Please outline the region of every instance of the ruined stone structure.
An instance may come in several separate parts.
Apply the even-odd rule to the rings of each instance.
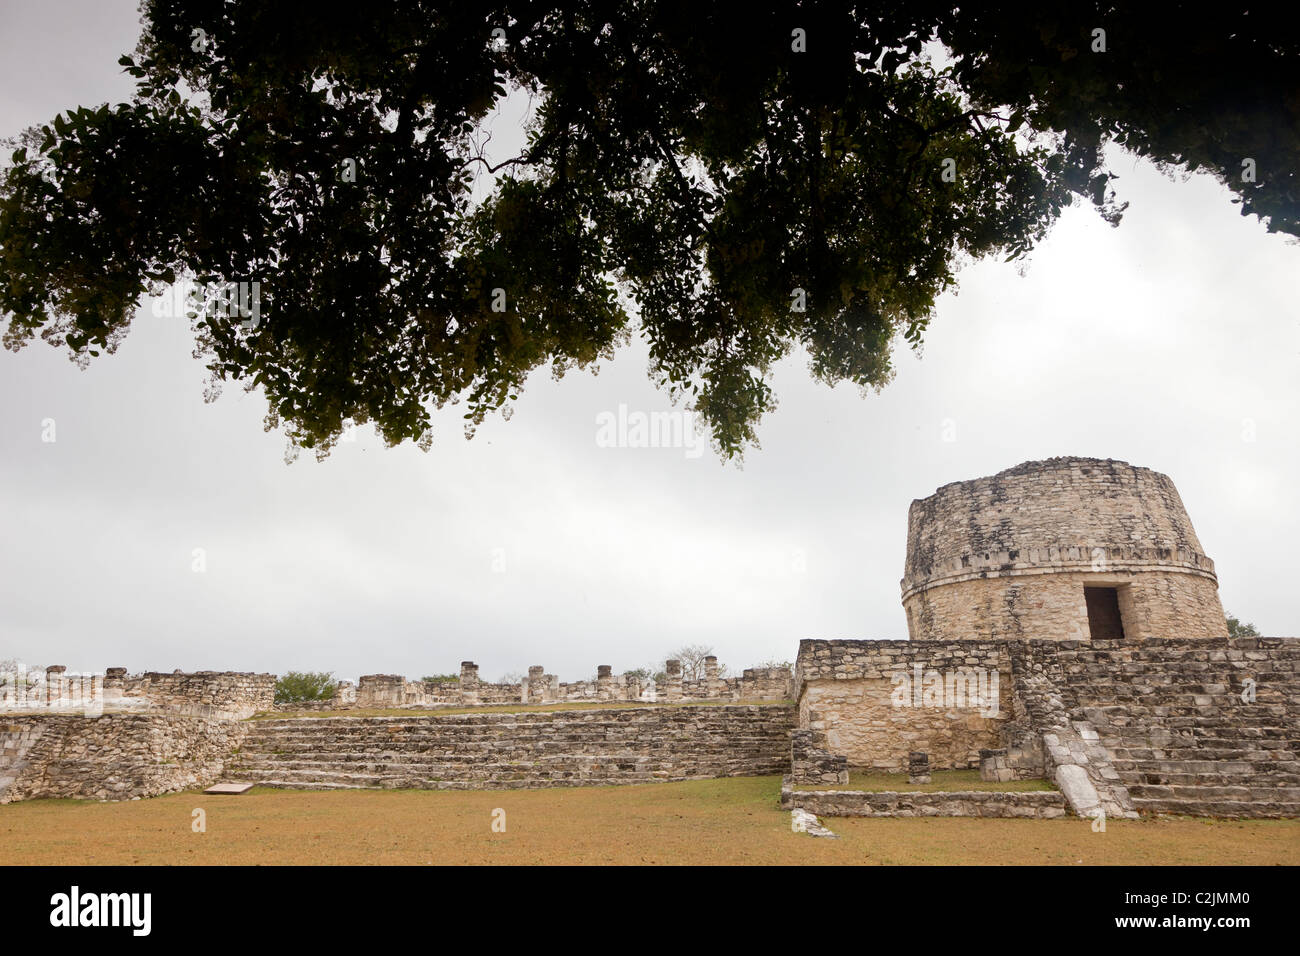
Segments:
[[[809,815],[1135,818],[1141,812],[1240,817],[1300,817],[1300,639],[1227,637],[1214,574],[1168,477],[1123,463],[1071,458],[1024,464],[989,478],[949,485],[911,507],[903,596],[911,640],[801,641],[795,668],[749,669],[737,678],[721,678],[716,659],[706,659],[702,678],[686,680],[679,661],[668,661],[659,683],[616,675],[600,664],[593,679],[566,683],[536,664],[519,683],[484,683],[474,662],[464,661],[457,679],[413,681],[399,675],[368,675],[340,686],[333,700],[286,706],[328,715],[266,714],[275,708],[273,675],[228,673],[71,675],[62,667],[0,678],[0,802],[37,797],[138,798],[230,779],[290,788],[502,789],[628,783],[784,772],[781,800],[803,832],[824,832]],[[988,781],[1049,780],[1057,789],[1028,792],[873,792],[849,789],[854,771],[890,772],[920,784],[945,771],[974,769]],[[362,709],[405,711],[395,716],[349,716]]]
[[[980,750],[1000,746],[1002,726],[1012,717],[1010,663],[1005,645],[992,642],[926,642],[924,648],[908,641],[802,641],[796,664],[796,696],[801,727],[817,732],[818,745],[835,754],[844,755],[851,766],[881,772],[906,773],[908,751],[924,749],[934,770],[975,767]]]
[[[1133,817],[1138,811],[1249,817],[1300,816],[1300,640],[1250,637],[1087,641],[930,642],[926,641],[803,641],[796,666],[799,729],[809,735],[794,748],[793,784],[829,783],[840,766],[901,773],[909,771],[909,753],[924,750],[933,769],[978,769],[987,780],[1042,778],[1055,781],[1076,814]],[[850,798],[841,795],[818,811],[811,802],[793,804],[819,813]],[[873,813],[889,803],[865,798]]]
[[[613,674],[611,665],[600,665],[595,680],[565,683],[536,664],[520,685],[480,682],[476,663],[462,662],[459,680],[410,681],[400,675],[366,675],[355,685],[342,681],[333,700],[283,705],[292,710],[349,712],[360,708],[429,711],[409,718],[337,717],[247,720],[274,710],[274,675],[215,672],[128,675],[124,667],[101,674],[71,674],[62,666],[0,676],[0,803],[42,796],[122,800],[205,786],[223,777],[287,787],[413,787],[483,789],[645,782],[784,772],[789,766],[792,673],[786,668],[749,669],[740,678],[720,679],[716,659],[709,659],[702,680],[683,680],[679,661],[670,661],[662,687]],[[438,714],[439,709],[510,705],[514,713]],[[536,708],[571,702],[609,705],[595,710],[539,712]],[[740,700],[773,702],[761,706],[728,704]],[[655,701],[683,706],[651,707]]]
[[[400,717],[333,717],[250,721],[242,749],[226,769],[225,778],[279,787],[317,789],[384,788],[462,789],[510,789],[601,784],[627,784],[714,777],[784,773],[788,768],[793,711],[789,704],[619,708],[534,712],[412,715]]]
[[[1065,806],[1080,816],[1132,817],[1141,811],[1253,817],[1300,816],[1300,642],[1289,638],[1228,638],[1215,575],[1170,479],[1154,471],[1104,459],[1059,458],[1026,463],[987,478],[949,484],[911,506],[902,594],[911,641],[801,641],[794,682],[799,721],[782,805],[823,814],[1054,816]],[[878,794],[807,789],[843,780],[842,767],[920,776],[920,752],[934,769],[978,769],[986,781],[1046,778],[1059,786],[1057,794]]]
[[[240,745],[250,724],[244,721],[172,715],[115,713],[91,717],[66,714],[0,716],[0,803],[36,797],[124,800],[207,786],[222,776],[227,763]]]
[[[273,707],[276,675],[238,672],[149,672],[129,677],[125,667],[108,668],[103,675],[92,673],[69,673],[65,666],[55,665],[38,672],[27,671],[0,674],[0,713],[39,712],[44,711],[95,715],[106,712],[163,713],[218,719],[238,720]]]
[[[1221,637],[1227,634],[1213,562],[1205,555],[1171,479],[1156,472],[1117,461],[1081,458],[1056,458],[1019,465],[990,477],[944,485],[929,497],[912,503],[909,513],[907,551],[902,593],[910,638],[920,640],[1054,639],[1061,640],[1168,637]]]
[[[745,701],[789,699],[792,689],[792,673],[783,667],[745,669],[740,678],[719,678],[717,658],[706,658],[704,678],[684,681],[680,661],[666,661],[666,678],[661,685],[629,675],[614,675],[611,665],[598,665],[596,680],[561,683],[557,675],[546,673],[544,665],[533,665],[521,683],[486,683],[479,680],[477,663],[463,661],[459,679],[439,681],[412,681],[400,675],[365,675],[360,678],[354,698],[342,696],[311,709],[339,710],[404,708],[411,709],[517,704],[540,705],[568,702]],[[297,704],[285,704],[278,709],[301,709]]]

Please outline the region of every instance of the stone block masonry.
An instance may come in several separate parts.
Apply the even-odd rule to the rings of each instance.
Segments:
[[[800,729],[812,735],[823,763],[838,754],[852,767],[899,772],[908,769],[909,751],[926,751],[934,768],[979,767],[985,780],[1044,778],[1057,782],[1071,811],[1084,817],[1131,818],[1143,812],[1225,817],[1300,817],[1300,640],[1285,638],[1190,638],[1180,639],[974,642],[802,642],[796,668]],[[983,695],[999,702],[995,718],[970,703],[971,674],[990,676],[999,673],[999,692]],[[965,707],[949,679],[967,667]],[[919,667],[923,675],[920,702],[905,678]],[[872,797],[871,814],[886,805]]]
[[[1044,734],[1049,756],[1064,759],[1066,751],[1114,789],[1122,788],[1137,811],[1225,817],[1300,817],[1300,639],[1254,637],[1242,638],[1148,640],[1143,642],[1099,641],[1052,645],[1036,642],[1030,649],[1040,670],[1053,680],[1055,695],[1069,720],[1066,727],[1083,738],[1073,746],[1068,735]],[[1092,755],[1104,752],[1107,762],[1101,767]]]
[[[915,639],[1037,639],[1082,640],[1122,635],[1130,640],[1166,637],[1221,637],[1227,634],[1213,562],[1205,555],[1173,482],[1166,475],[1118,461],[1081,458],[1057,458],[1025,463],[989,477],[944,485],[928,498],[914,501],[909,512],[907,556],[901,587],[910,636]],[[1091,607],[1085,588],[1092,590],[1099,607]]]
[[[815,746],[816,732],[809,730],[795,730],[791,736],[792,759],[791,764],[791,778],[798,783],[847,784],[849,779],[847,767],[847,759],[842,755],[836,755]]]
[[[964,641],[804,641],[800,642],[795,678],[800,727],[816,732],[818,747],[846,757],[849,766],[874,771],[900,773],[908,771],[908,751],[926,751],[932,770],[978,768],[981,750],[1001,746],[1001,728],[1012,716],[1010,660],[1004,643]]]
[[[790,705],[714,705],[537,712],[523,709],[514,713],[435,714],[406,717],[327,717],[252,721],[238,759],[226,772],[226,778],[272,786],[306,789],[392,788],[457,789],[513,789],[604,784],[622,784],[785,773],[790,765],[790,740],[795,714]]]
[[[781,808],[787,810],[801,809],[821,817],[973,817],[1057,819],[1067,816],[1066,801],[1061,793],[1054,791],[1008,792],[972,791],[922,792],[831,790],[796,790],[787,777],[781,792]]]
[[[68,673],[66,666],[54,665],[41,672],[0,673],[0,713],[39,712],[59,712],[92,715],[108,712],[166,713],[209,718],[237,720],[274,707],[275,675],[238,672],[149,672],[136,676],[128,676],[125,668],[110,668],[102,675]]]
[[[221,775],[227,762],[242,741],[249,724],[238,721],[152,714],[107,714],[97,717],[46,714],[3,717],[0,721],[0,803],[37,797],[113,800],[134,799],[208,785]]]

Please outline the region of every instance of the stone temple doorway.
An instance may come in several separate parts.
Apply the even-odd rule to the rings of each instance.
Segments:
[[[1108,640],[1123,639],[1125,635],[1120,609],[1118,589],[1114,587],[1085,587],[1084,591],[1091,640]]]

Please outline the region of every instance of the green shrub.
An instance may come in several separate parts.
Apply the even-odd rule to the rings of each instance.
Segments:
[[[291,671],[276,680],[275,703],[294,703],[308,701],[328,700],[334,697],[337,687],[332,672],[303,672]]]
[[[1259,632],[1253,624],[1249,623],[1242,623],[1236,616],[1226,615],[1226,621],[1229,637],[1239,637],[1260,636]]]

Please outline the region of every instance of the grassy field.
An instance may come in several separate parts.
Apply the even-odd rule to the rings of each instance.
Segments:
[[[792,706],[792,701],[764,699],[760,700],[675,701],[671,702],[614,701],[561,702],[552,704],[523,706],[519,704],[481,705],[467,707],[443,706],[424,708],[358,708],[335,710],[315,710],[260,712],[253,715],[249,720],[267,720],[342,717],[401,717],[408,718],[447,714],[522,713],[640,708],[691,707],[755,705],[768,706]]]
[[[1094,833],[1084,820],[874,819],[824,819],[840,840],[819,839],[790,832],[790,815],[778,809],[779,778],[760,777],[621,787],[492,792],[379,791],[308,792],[259,789],[238,797],[187,793],[118,804],[42,800],[0,806],[0,864],[491,864],[495,863],[700,864],[1300,864],[1300,821],[1215,821],[1184,819],[1109,822],[1105,833]],[[206,833],[192,833],[192,811],[206,811]],[[505,810],[506,833],[492,832],[493,810]]]
[[[1042,779],[1033,779],[998,782],[982,781],[978,770],[948,770],[932,772],[930,784],[908,784],[906,774],[871,773],[850,771],[848,784],[799,784],[794,787],[798,790],[838,790],[880,792],[938,792],[961,791],[1012,792],[1049,791],[1058,789],[1052,782]]]

